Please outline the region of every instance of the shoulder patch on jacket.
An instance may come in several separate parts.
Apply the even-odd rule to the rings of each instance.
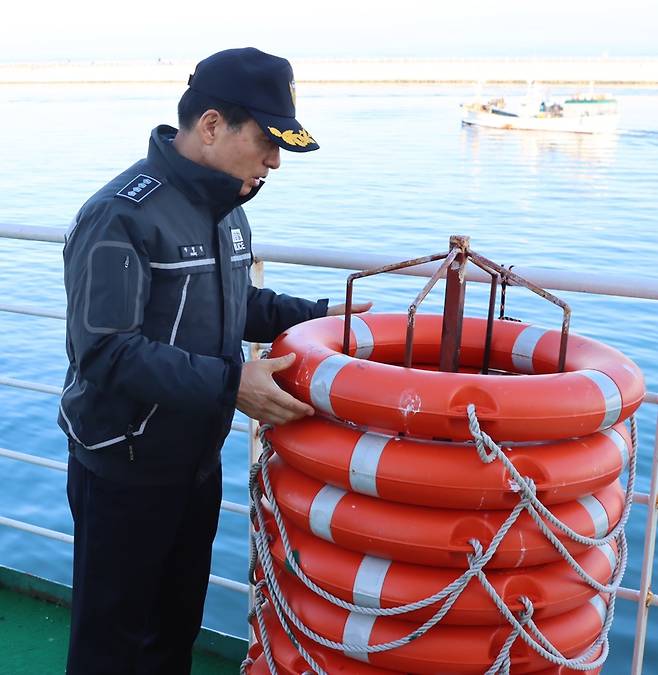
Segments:
[[[162,182],[152,177],[145,174],[139,174],[118,191],[115,196],[124,198],[138,204],[140,203],[162,185]]]

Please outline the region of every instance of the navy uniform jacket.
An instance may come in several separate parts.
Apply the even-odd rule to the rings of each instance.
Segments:
[[[64,249],[65,285],[68,299],[66,347],[70,363],[65,382],[58,422],[70,439],[73,453],[85,466],[103,477],[132,483],[167,483],[206,475],[218,466],[219,448],[230,429],[241,372],[242,340],[268,342],[291,325],[326,314],[327,300],[312,302],[252,287],[248,272],[252,261],[250,228],[240,204],[249,199],[238,197],[242,181],[198,165],[179,155],[171,145],[176,129],[162,125],[152,132],[147,156],[111,181],[85,203],[69,229]]]

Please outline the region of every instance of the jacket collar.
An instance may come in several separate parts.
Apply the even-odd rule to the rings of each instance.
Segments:
[[[178,153],[172,143],[178,130],[167,125],[160,125],[151,131],[148,152],[148,160],[156,165],[168,181],[172,183],[186,195],[191,202],[198,204],[205,204],[216,214],[225,213],[253,198],[260,187],[252,189],[247,196],[241,197],[239,193],[242,181],[228,174],[205,167],[190,160]]]

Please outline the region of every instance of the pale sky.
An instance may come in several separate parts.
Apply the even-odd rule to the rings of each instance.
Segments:
[[[288,57],[410,57],[543,56],[658,56],[658,0],[539,0],[456,0],[452,2],[423,0],[324,0],[320,2],[239,0],[196,0],[182,1],[110,0],[100,3],[95,0],[7,0],[0,15],[0,62],[52,60],[197,59],[220,49],[239,46],[252,46]]]

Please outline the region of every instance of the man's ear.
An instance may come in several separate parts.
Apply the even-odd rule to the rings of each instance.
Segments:
[[[210,145],[215,142],[218,135],[222,133],[226,125],[225,121],[220,112],[214,109],[207,109],[198,120],[196,125],[197,131],[204,145]]]

